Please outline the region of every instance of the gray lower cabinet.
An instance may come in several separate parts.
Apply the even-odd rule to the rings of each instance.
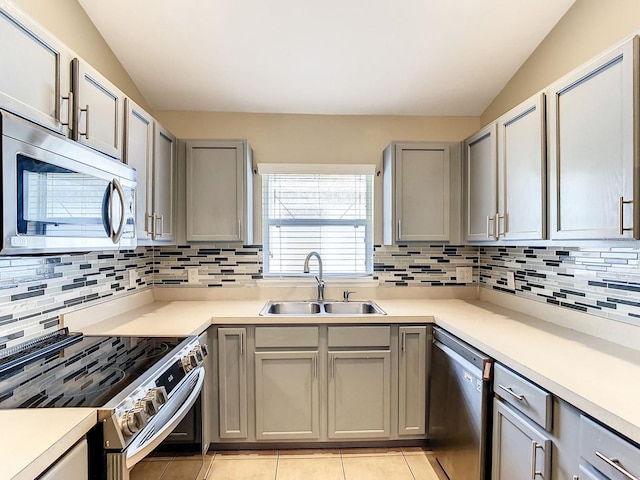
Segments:
[[[88,447],[86,439],[83,439],[64,455],[49,469],[38,479],[40,480],[88,480],[89,476],[88,469]]]
[[[246,344],[247,332],[246,328],[218,328],[218,380],[219,402],[219,439],[246,439],[248,435],[248,426],[247,415],[248,411],[247,378],[247,353]]]
[[[328,407],[328,439],[365,439],[386,438],[390,437],[391,369],[391,352],[387,350],[353,351],[329,352]]]
[[[318,351],[288,352],[279,351],[275,352],[255,352],[255,395],[256,417],[256,440],[317,440],[320,436],[319,407]]]
[[[551,441],[544,431],[529,421],[526,417],[497,398],[494,401],[494,414],[492,464],[492,480],[531,480],[535,479],[550,480],[551,466]]]
[[[426,418],[427,364],[427,326],[400,326],[399,331],[400,346],[399,351],[399,376],[398,399],[398,435],[423,435],[426,431]]]

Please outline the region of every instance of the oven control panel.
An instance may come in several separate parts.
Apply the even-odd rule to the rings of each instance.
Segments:
[[[206,344],[199,344],[196,338],[189,342],[172,355],[159,362],[157,370],[123,400],[117,406],[114,414],[121,432],[126,439],[133,436],[145,427],[151,418],[159,412],[167,402],[171,400],[172,391],[186,378],[191,371],[201,366],[208,354],[208,348]]]

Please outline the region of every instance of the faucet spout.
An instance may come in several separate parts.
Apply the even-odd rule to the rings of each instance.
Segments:
[[[322,260],[319,254],[315,251],[311,251],[306,257],[304,263],[303,269],[303,273],[310,273],[309,264],[311,257],[315,256],[318,261],[318,267],[319,271],[318,276],[315,277],[318,284],[317,287],[317,301],[320,302],[324,301],[324,288],[323,271]]]

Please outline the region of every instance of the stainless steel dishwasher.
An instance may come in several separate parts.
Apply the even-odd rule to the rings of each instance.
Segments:
[[[491,400],[492,389],[491,380],[493,360],[469,345],[439,327],[434,327],[433,350],[429,410],[429,441],[438,461],[450,480],[486,480],[490,478]]]

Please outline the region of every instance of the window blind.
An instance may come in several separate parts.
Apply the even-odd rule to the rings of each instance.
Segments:
[[[325,275],[363,275],[372,273],[373,239],[372,223],[373,175],[349,174],[265,174],[263,178],[263,219],[264,275],[301,275],[305,256],[311,251],[317,251],[322,257]]]

